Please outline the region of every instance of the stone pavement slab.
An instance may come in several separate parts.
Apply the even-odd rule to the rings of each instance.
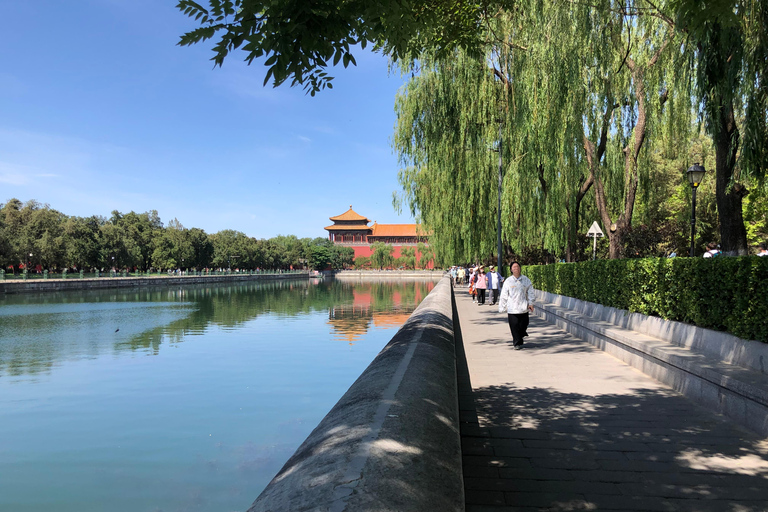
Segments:
[[[464,478],[468,512],[597,510],[668,511],[768,511],[768,441],[695,403],[602,351],[532,315],[524,350],[513,351],[505,314],[498,314],[496,306],[476,306],[463,288],[456,288],[456,302],[466,362],[463,372],[460,356],[460,401]]]

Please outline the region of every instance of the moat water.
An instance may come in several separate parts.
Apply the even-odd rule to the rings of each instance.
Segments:
[[[245,284],[0,296],[0,511],[114,512],[245,511],[288,458],[395,333],[434,285],[432,281],[362,282],[296,280]]]

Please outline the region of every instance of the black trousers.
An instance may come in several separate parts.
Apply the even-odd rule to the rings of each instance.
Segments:
[[[497,287],[497,289],[492,289],[491,292],[491,303],[494,304],[498,303],[500,291]]]
[[[529,324],[529,312],[519,314],[508,314],[508,321],[513,340],[514,346],[523,345],[523,337],[526,333],[527,328]]]
[[[485,304],[485,297],[486,289],[477,289],[478,300],[478,304]]]

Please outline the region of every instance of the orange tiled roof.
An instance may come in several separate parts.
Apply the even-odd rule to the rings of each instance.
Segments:
[[[378,237],[415,237],[420,235],[417,232],[418,224],[382,224],[374,223],[372,227],[373,231],[369,236]]]
[[[340,215],[334,217],[330,217],[330,220],[334,221],[362,221],[367,224],[370,220],[365,217],[360,215],[352,210],[352,205],[350,205],[350,209],[346,212]]]
[[[341,230],[345,231],[352,230],[363,230],[370,231],[371,227],[366,224],[351,224],[349,225],[333,225],[323,228],[326,230],[332,231],[333,230]]]

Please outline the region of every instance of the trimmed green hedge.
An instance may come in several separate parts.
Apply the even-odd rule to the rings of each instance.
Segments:
[[[698,258],[676,258],[605,260],[524,267],[523,273],[529,277],[536,289],[630,311],[693,324],[703,327],[728,332],[742,338],[768,342],[768,258],[748,257],[718,257],[710,259]]]

